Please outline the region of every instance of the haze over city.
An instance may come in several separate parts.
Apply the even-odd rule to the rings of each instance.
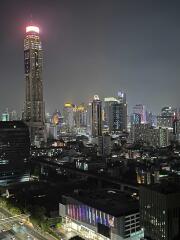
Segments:
[[[86,102],[95,94],[99,94],[101,98],[116,95],[119,89],[127,93],[128,107],[130,111],[134,103],[142,103],[157,114],[164,105],[171,105],[178,107],[179,102],[180,50],[179,46],[180,38],[179,24],[180,20],[179,12],[180,6],[179,0],[171,2],[163,0],[155,1],[130,0],[118,1],[95,0],[91,1],[78,0],[74,1],[44,0],[34,1],[18,0],[14,1],[6,0],[1,0],[0,7],[0,26],[1,30],[0,47],[1,56],[0,61],[1,83],[0,96],[1,110],[7,107],[20,111],[23,107],[25,86],[23,60],[23,40],[26,25],[32,22],[40,27],[40,32],[44,53],[44,65],[43,76],[46,111],[52,111],[63,106],[64,102],[71,101],[75,103]]]
[[[180,76],[180,28],[180,1],[154,0],[37,0],[0,0],[0,77],[1,81],[0,96],[0,240],[156,240],[180,240],[180,106],[179,102]]]

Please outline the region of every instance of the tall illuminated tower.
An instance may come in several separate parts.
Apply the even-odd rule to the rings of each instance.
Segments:
[[[42,47],[39,35],[39,28],[35,26],[26,26],[26,33],[24,41],[24,67],[25,71],[26,91],[24,118],[25,121],[29,127],[30,131],[31,143],[36,145],[37,144],[46,141],[45,126],[45,105],[43,99],[43,87],[42,76],[43,60],[43,56]]]
[[[92,123],[91,132],[92,130],[91,134],[93,138],[94,137],[102,136],[102,104],[101,100],[100,100],[98,95],[95,95],[93,100],[92,103],[91,108],[92,106],[92,113],[91,118],[92,116],[92,120],[91,125]]]

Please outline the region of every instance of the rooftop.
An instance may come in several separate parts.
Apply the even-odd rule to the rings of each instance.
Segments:
[[[146,188],[159,193],[167,195],[170,194],[180,193],[180,183],[173,182],[167,181],[165,181],[160,184],[155,184],[148,186],[144,187]]]
[[[85,191],[74,194],[68,195],[65,196],[65,199],[69,197],[78,201],[82,203],[97,209],[113,216],[118,217],[139,212],[139,205],[138,201],[133,198],[129,195],[123,192],[121,192],[117,190],[113,190],[103,189],[104,190],[94,191]]]
[[[16,129],[14,128],[28,128],[26,124],[22,121],[0,121],[0,129],[12,128]]]

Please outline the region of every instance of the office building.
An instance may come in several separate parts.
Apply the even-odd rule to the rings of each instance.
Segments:
[[[116,240],[121,240],[125,239],[130,240],[138,240],[144,235],[140,227],[140,221],[139,208],[138,201],[134,199],[130,196],[122,192],[105,189],[97,191],[90,192],[81,192],[74,194],[63,196],[63,200],[59,207],[59,213],[63,220],[63,228],[69,228],[81,235],[89,239],[94,239],[105,240],[109,239]]]
[[[173,128],[174,140],[179,141],[180,143],[180,120],[179,119],[175,119],[173,123]]]
[[[161,113],[158,117],[157,115],[157,126],[160,127],[169,128],[173,128],[173,123],[176,118],[177,114],[177,109],[175,109],[171,107],[164,107],[161,109]]]
[[[164,128],[158,127],[160,128],[150,128],[148,132],[147,131],[148,138],[148,142],[150,146],[159,147],[165,147],[169,145],[170,145],[170,141],[171,139],[170,134],[171,136],[171,132],[168,128]]]
[[[26,26],[26,33],[24,41],[24,68],[25,72],[26,90],[26,95],[24,115],[23,117],[28,126],[29,126],[31,143],[34,145],[39,145],[43,142],[46,142],[45,119],[45,106],[43,98],[43,83],[42,79],[43,61],[43,55],[42,46],[39,34],[39,28],[35,26]]]
[[[112,133],[126,132],[127,130],[127,104],[122,102],[118,102],[116,103],[112,103],[110,107],[110,113],[109,120],[110,118],[109,125],[109,131]]]
[[[144,105],[140,104],[136,104],[133,108],[133,114],[139,114],[141,118],[141,124],[146,124],[147,123],[146,116],[146,109]]]
[[[132,142],[136,142],[135,143],[139,142],[148,143],[149,139],[148,138],[148,131],[151,127],[150,124],[135,124],[131,126],[131,130],[130,134]]]
[[[170,106],[165,106],[167,107],[163,107],[161,110],[161,116],[168,116],[175,117],[177,114],[177,109],[174,108]]]
[[[141,115],[137,113],[133,113],[131,116],[131,126],[135,124],[141,124]]]
[[[171,136],[171,132],[170,129],[166,128],[160,128],[162,127],[156,128],[152,127],[151,124],[135,124],[131,126],[130,137],[131,137],[131,141],[136,143],[139,142],[143,143],[150,146],[159,147],[165,147],[169,145],[170,145]]]
[[[119,103],[123,103],[126,104],[126,93],[121,92],[120,90],[118,93],[118,95],[117,99]]]
[[[93,100],[91,104],[91,111],[92,113],[91,118],[92,116],[91,125],[92,123],[91,128],[91,136],[94,137],[102,136],[102,104],[101,100],[100,100],[98,95],[95,95]]]
[[[117,103],[118,101],[116,98],[112,97],[107,97],[105,98],[104,99],[104,125],[108,127],[109,129],[110,121],[110,114],[111,114],[110,112],[111,106],[113,103]]]
[[[29,166],[30,146],[29,130],[28,127],[21,121],[8,121],[2,122],[1,120],[0,125],[0,185],[7,186],[7,185],[30,180],[29,179]]]
[[[75,124],[74,119],[74,106],[75,108],[74,104],[73,104],[69,102],[68,102],[64,104],[63,114],[65,127],[67,133],[68,131],[69,133],[73,131],[74,129]]]
[[[168,182],[164,182],[160,184],[156,184],[148,186],[140,186],[140,205],[141,227],[144,229],[145,239],[154,240],[167,240],[180,239],[180,186],[173,183]]]
[[[1,120],[4,121],[9,121],[10,120],[9,115],[9,113],[5,112],[6,113],[2,113],[2,115]]]
[[[102,134],[102,136],[99,136],[98,139],[98,155],[101,156],[107,157],[110,156],[112,148],[111,137],[109,134],[105,133],[106,134]]]
[[[160,115],[162,116],[157,116],[157,125],[158,127],[169,128],[173,128],[173,121],[174,121],[172,116],[164,116]]]
[[[87,127],[87,109],[85,105],[86,104],[80,104],[79,106],[75,106],[74,109],[74,115],[75,127],[78,128],[83,128]]]

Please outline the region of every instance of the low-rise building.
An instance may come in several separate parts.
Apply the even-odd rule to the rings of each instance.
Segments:
[[[137,200],[128,195],[124,193],[119,191],[109,190],[99,190],[97,193],[96,191],[90,192],[78,192],[80,193],[64,196],[63,195],[63,200],[59,207],[59,215],[63,218],[64,228],[75,231],[81,236],[85,236],[90,239],[94,239],[105,240],[110,239],[115,240],[132,239],[132,240],[136,239],[137,240],[143,237],[143,233],[140,227],[140,222],[139,205]]]

